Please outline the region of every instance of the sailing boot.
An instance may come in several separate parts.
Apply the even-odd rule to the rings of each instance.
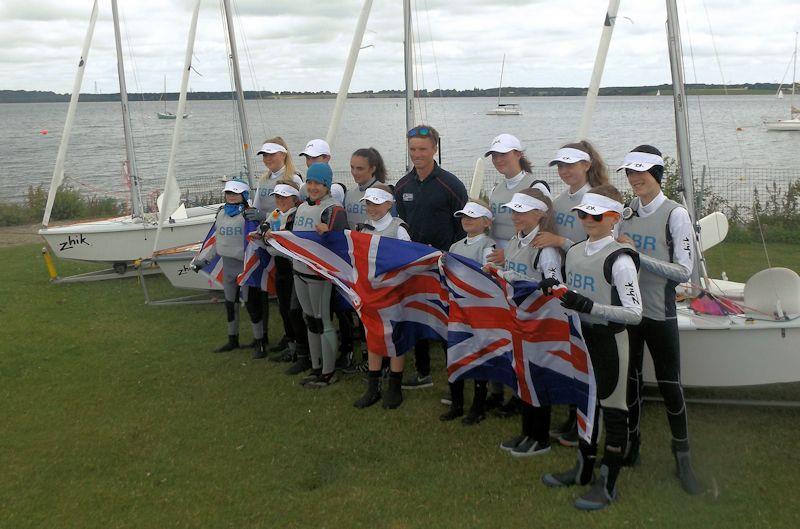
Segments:
[[[381,400],[381,373],[379,369],[374,371],[369,371],[367,380],[368,386],[366,391],[354,404],[355,408],[363,409],[371,406]]]
[[[553,428],[549,431],[549,435],[556,440],[561,436],[569,433],[575,429],[577,424],[577,414],[575,406],[570,405],[568,415],[563,423]]]
[[[611,504],[616,498],[616,491],[615,482],[620,470],[620,466],[604,464],[600,468],[600,474],[598,479],[594,481],[591,488],[585,493],[575,500],[574,505],[577,509],[587,511],[601,510]]]
[[[457,418],[462,417],[464,413],[463,409],[464,397],[464,381],[458,381],[454,383],[449,383],[451,400],[449,410],[441,415],[439,416],[440,420],[444,422],[451,421]]]
[[[475,385],[473,401],[467,414],[462,420],[462,424],[466,426],[475,425],[479,423],[485,419],[485,403],[487,399],[487,382],[476,381]]]
[[[386,392],[383,396],[383,407],[386,409],[396,409],[403,403],[402,388],[402,371],[400,372],[390,372],[388,383],[388,388]]]
[[[702,493],[702,488],[694,472],[691,462],[689,450],[677,451],[673,444],[673,453],[676,463],[676,472],[679,480],[684,491],[691,495],[696,495]]]
[[[214,349],[215,353],[227,352],[235,350],[239,348],[239,338],[238,334],[236,335],[229,335],[227,343],[221,346]]]
[[[266,358],[267,354],[265,350],[265,338],[255,339],[253,348],[252,359],[261,359]]]
[[[298,343],[296,346],[295,352],[296,358],[294,362],[284,373],[288,375],[296,375],[308,370],[311,369],[312,365],[307,347]]]
[[[578,450],[576,463],[571,469],[558,473],[550,473],[542,475],[542,481],[546,486],[555,488],[566,487],[574,485],[586,485],[594,481],[593,469],[595,464],[596,456],[588,453],[582,450]]]

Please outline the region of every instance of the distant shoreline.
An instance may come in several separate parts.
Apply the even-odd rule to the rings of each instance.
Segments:
[[[775,83],[750,83],[730,86],[703,84],[687,84],[687,95],[725,95],[727,90],[727,95],[771,95],[777,92],[779,85]],[[504,87],[502,99],[518,97],[548,97],[585,96],[588,89],[577,87]],[[70,94],[61,94],[49,91],[0,90],[0,103],[28,103],[69,102]],[[659,93],[663,96],[672,96],[672,85],[662,85],[631,87],[602,87],[599,92],[601,96],[654,96]],[[245,99],[334,99],[337,94],[329,91],[311,92],[298,92],[244,91]],[[416,97],[430,98],[441,97],[497,97],[498,88],[476,89],[463,90],[421,90]],[[177,101],[179,93],[164,93],[128,93],[129,100],[134,101]],[[404,92],[399,90],[383,90],[350,93],[347,98],[401,98],[405,96]],[[230,100],[231,92],[190,92],[187,96],[188,100],[196,101],[207,100]],[[81,93],[79,102],[110,102],[119,101],[119,93],[100,94]],[[790,87],[783,90],[788,93]]]

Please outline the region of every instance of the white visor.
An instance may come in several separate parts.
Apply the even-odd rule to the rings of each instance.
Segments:
[[[514,211],[522,213],[534,210],[539,210],[544,212],[548,212],[548,206],[542,201],[528,195],[520,193],[515,193],[512,197],[511,201],[502,205]]]
[[[530,187],[541,191],[545,196],[552,200],[552,195],[550,191],[546,185],[542,182],[537,182]]]
[[[454,213],[454,217],[467,216],[467,217],[476,218],[486,217],[492,220],[493,214],[489,209],[482,205],[475,202],[467,202],[462,209]]]
[[[581,161],[591,161],[589,154],[578,149],[570,148],[562,148],[557,151],[555,157],[550,161],[548,165],[551,166],[561,163],[572,164]]]
[[[264,143],[261,148],[257,153],[257,155],[269,154],[273,154],[278,152],[287,153],[287,150],[282,145],[274,143]]]
[[[572,208],[572,210],[579,210],[592,215],[598,215],[610,211],[616,212],[621,215],[623,210],[623,204],[611,198],[601,195],[589,192],[587,192],[579,205]]]
[[[273,190],[270,194],[270,196],[277,195],[284,197],[294,196],[299,198],[299,191],[293,187],[289,185],[285,184],[277,184]]]
[[[241,194],[245,192],[249,192],[249,187],[246,183],[236,180],[230,180],[225,183],[223,192],[231,192]]]
[[[375,204],[382,204],[386,202],[394,202],[394,198],[392,194],[384,190],[376,188],[368,188],[365,192],[364,196],[359,200],[363,202],[367,201],[371,202]]]
[[[639,152],[629,152],[625,157],[621,166],[616,170],[619,171],[625,169],[642,172],[647,171],[654,166],[664,166],[664,161],[662,157],[654,154]]]
[[[490,156],[493,152],[502,153],[506,153],[514,150],[522,152],[525,151],[519,139],[511,134],[501,134],[494,138],[488,151],[483,156]]]

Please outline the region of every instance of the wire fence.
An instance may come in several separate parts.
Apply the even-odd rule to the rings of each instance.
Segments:
[[[786,196],[792,187],[800,185],[800,170],[745,167],[715,167],[701,166],[694,169],[696,210],[704,215],[713,210],[721,211],[735,220],[746,221],[752,218],[754,199],[757,192],[762,205],[765,197],[772,195]],[[222,178],[204,178],[181,183],[182,198],[189,206],[222,202]],[[553,168],[533,168],[533,175],[549,184],[554,196],[566,188]],[[482,188],[482,194],[487,197],[494,186],[503,179],[493,168],[487,168]],[[610,172],[610,180],[623,194],[630,195],[630,189],[624,173]],[[473,177],[473,169],[461,168],[446,168],[464,183],[469,190]],[[349,171],[334,171],[334,181],[349,187],[354,185]],[[394,184],[403,176],[404,172],[394,171],[387,176],[387,183]],[[155,193],[148,195],[154,197]]]

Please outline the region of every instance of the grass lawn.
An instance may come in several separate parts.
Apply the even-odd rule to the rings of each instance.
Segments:
[[[442,354],[435,355],[434,388],[406,393],[406,403],[390,413],[377,406],[361,412],[351,406],[365,386],[358,375],[319,392],[306,390],[281,372],[286,365],[250,360],[248,351],[214,355],[208,351],[226,339],[222,306],[146,307],[136,279],[72,285],[49,285],[37,244],[0,249],[4,270],[0,289],[0,433],[0,528],[171,528],[330,527],[334,528],[489,527],[748,527],[797,527],[800,523],[796,492],[800,453],[797,432],[800,410],[690,405],[689,413],[695,465],[708,490],[699,497],[685,496],[674,479],[667,424],[661,403],[646,404],[642,464],[620,476],[620,500],[604,513],[584,514],[570,507],[577,490],[551,491],[538,481],[543,472],[571,467],[575,452],[559,447],[539,458],[516,461],[498,449],[499,442],[517,433],[519,420],[490,418],[474,428],[437,420],[444,407],[437,401],[446,387]],[[735,280],[756,264],[757,249],[728,244],[711,255],[712,270],[720,270],[723,249],[727,274]],[[774,262],[799,268],[800,247],[780,247],[773,252]],[[157,296],[170,293],[163,277],[148,281]],[[62,275],[86,270],[88,266],[58,262]],[[278,313],[273,306],[270,329],[273,342],[279,338]],[[244,324],[242,340],[249,341],[249,326]]]

